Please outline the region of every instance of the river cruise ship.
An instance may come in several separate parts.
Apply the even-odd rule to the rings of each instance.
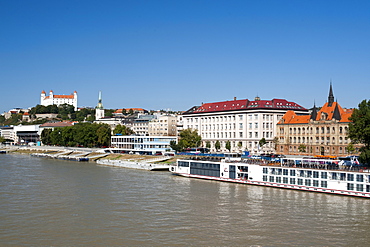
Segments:
[[[278,188],[291,189],[306,191],[370,198],[370,171],[366,168],[359,166],[357,161],[350,162],[342,160],[303,158],[284,158],[274,162],[255,159],[243,159],[228,157],[221,159],[206,157],[194,157],[177,161],[176,165],[170,167],[170,170],[173,174],[192,178],[206,179],[227,182],[274,187]]]

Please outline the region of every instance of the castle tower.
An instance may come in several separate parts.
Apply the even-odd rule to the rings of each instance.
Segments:
[[[44,101],[46,96],[46,94],[44,90],[42,90],[40,98],[40,104],[43,105],[44,105]]]
[[[103,106],[102,101],[101,91],[99,91],[99,98],[98,103],[95,110],[96,111],[95,114],[95,119],[98,120],[102,118],[104,118],[105,114],[104,115],[104,110]]]

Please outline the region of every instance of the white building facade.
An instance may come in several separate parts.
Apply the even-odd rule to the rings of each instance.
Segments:
[[[121,136],[117,135],[111,137],[111,146],[110,151],[117,153],[131,153],[129,152],[144,154],[153,154],[160,153],[162,154],[168,151],[173,151],[170,146],[171,141],[177,141],[177,137],[173,136]]]
[[[176,136],[177,134],[177,116],[163,115],[162,116],[158,116],[158,118],[150,121],[148,127],[148,131],[149,135],[166,136]]]
[[[257,96],[254,101],[245,100],[236,100],[211,103],[206,103],[199,107],[194,107],[183,114],[183,129],[189,129],[197,130],[202,138],[202,146],[206,147],[208,142],[212,151],[219,151],[226,152],[226,143],[230,141],[232,152],[248,151],[252,154],[271,153],[275,151],[276,139],[276,125],[288,110],[292,110],[298,114],[307,114],[308,110],[297,104],[284,99],[262,100]],[[259,143],[262,138],[265,138],[266,142],[264,146],[260,147]],[[221,148],[216,150],[215,145],[219,140]]]
[[[41,93],[40,100],[40,104],[44,106],[52,105],[56,105],[59,106],[65,104],[73,105],[76,112],[77,110],[77,97],[78,99],[77,93],[75,90],[74,93],[69,95],[55,95],[51,89],[48,96],[47,97],[45,91],[42,91]]]

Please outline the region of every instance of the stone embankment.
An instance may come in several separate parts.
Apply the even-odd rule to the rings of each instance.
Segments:
[[[130,168],[150,170],[168,170],[171,163],[176,162],[176,158],[169,156],[161,156],[155,157],[147,155],[135,155],[125,154],[105,153],[104,149],[75,148],[69,147],[38,146],[34,146],[30,147],[26,146],[0,146],[0,153],[28,154],[32,156],[75,161],[80,161],[78,162],[86,161],[95,162],[101,165]]]

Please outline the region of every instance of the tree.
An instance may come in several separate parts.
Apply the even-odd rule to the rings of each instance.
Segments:
[[[177,152],[181,152],[182,150],[181,146],[180,145],[175,142],[177,141],[170,141],[170,147]]]
[[[355,150],[355,148],[352,142],[348,144],[346,148],[346,150],[349,154],[353,154],[353,153]]]
[[[211,148],[211,144],[210,141],[206,141],[206,148],[210,149]]]
[[[44,145],[49,145],[51,144],[51,140],[50,136],[52,131],[52,129],[44,129],[41,133],[41,140]]]
[[[221,147],[221,145],[218,139],[215,144],[215,148],[217,152]]]
[[[130,135],[134,134],[134,131],[133,130],[129,128],[124,125],[117,125],[113,131],[114,136],[115,135],[117,134],[126,135]]]
[[[194,147],[199,147],[201,144],[201,136],[199,135],[198,134],[197,130],[187,129],[180,131],[179,145],[183,148],[182,149]]]
[[[306,146],[302,144],[300,146],[299,144],[298,151],[302,153],[306,152]]]
[[[226,142],[226,146],[225,144],[226,149],[228,149],[230,153],[231,148],[231,144],[229,140]]]
[[[110,146],[111,132],[110,126],[106,124],[100,124],[101,126],[96,130],[97,140],[97,146],[101,147],[106,146]]]
[[[4,137],[0,136],[0,143],[2,143],[6,141],[6,139]]]
[[[128,112],[128,115],[133,115],[134,113],[133,109],[131,107]]]
[[[354,109],[352,114],[349,119],[353,123],[349,123],[349,127],[348,136],[354,144],[359,143],[365,145],[360,148],[360,153],[359,162],[366,164],[370,164],[370,101],[363,100],[358,106],[358,110],[357,108]]]
[[[263,147],[266,143],[266,139],[264,138],[263,138],[259,141],[259,145],[262,149]]]
[[[243,144],[242,141],[239,141],[238,144],[238,148],[241,149],[242,149]]]

